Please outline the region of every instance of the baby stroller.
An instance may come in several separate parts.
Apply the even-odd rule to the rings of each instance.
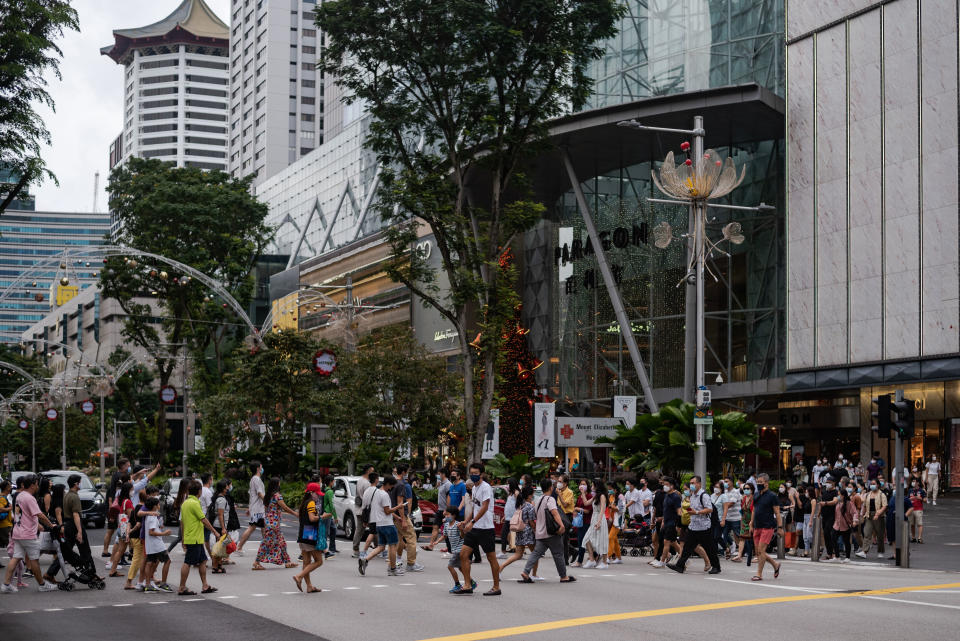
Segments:
[[[80,550],[72,550],[64,554],[64,527],[58,527],[51,531],[50,540],[60,566],[60,571],[63,575],[63,580],[58,583],[58,589],[66,591],[72,591],[77,583],[88,585],[90,589],[104,590],[106,585],[104,579],[97,574],[97,569],[87,546],[80,546]]]
[[[624,527],[620,531],[618,537],[620,544],[622,553],[635,557],[649,554],[653,555],[652,536],[650,524],[646,521],[641,519],[631,519],[628,523],[624,523]]]

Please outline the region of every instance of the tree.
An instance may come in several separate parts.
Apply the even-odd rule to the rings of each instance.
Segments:
[[[321,404],[320,392],[323,387],[333,385],[329,380],[320,378],[313,369],[313,357],[319,349],[335,347],[298,332],[267,333],[264,337],[264,348],[253,352],[238,347],[237,368],[226,375],[222,392],[199,400],[198,406],[203,419],[205,448],[217,452],[241,442],[241,447],[260,449],[264,454],[264,463],[275,472],[297,471],[304,440],[304,433],[315,420],[316,413]],[[267,426],[264,434],[252,428],[250,424]]]
[[[40,153],[42,145],[50,143],[50,133],[34,108],[40,103],[54,109],[55,105],[47,90],[47,73],[60,78],[59,64],[62,53],[55,41],[66,31],[79,29],[77,13],[66,0],[0,0],[0,172],[9,172],[12,182],[0,184],[0,214],[32,184],[46,177],[56,180],[54,176],[46,167]]]
[[[542,473],[549,469],[549,463],[530,459],[526,454],[519,454],[509,458],[502,453],[498,453],[486,463],[486,473],[492,477],[501,479],[514,478],[518,479],[527,473],[538,480]]]
[[[377,444],[389,449],[392,458],[405,451],[413,452],[417,446],[438,442],[442,429],[454,421],[455,408],[451,399],[459,390],[455,376],[447,371],[445,360],[428,354],[407,326],[385,328],[364,336],[358,343],[356,352],[341,354],[335,374],[336,384],[326,388],[320,395],[318,409],[322,421],[330,425],[333,439],[344,446],[345,453],[355,452],[364,444]]]
[[[617,437],[596,439],[598,443],[613,443],[612,457],[626,467],[647,470],[658,470],[676,477],[682,472],[692,470],[696,430],[693,419],[696,406],[675,399],[659,407],[659,412],[639,415],[636,424],[630,427],[617,427]],[[741,463],[744,454],[767,454],[756,446],[756,425],[747,420],[745,413],[733,411],[714,416],[713,438],[707,441],[707,458],[711,474],[718,473],[722,466]]]
[[[499,447],[501,452],[509,456],[517,454],[532,455],[532,406],[537,390],[533,372],[540,362],[530,351],[527,342],[527,335],[530,330],[523,327],[520,321],[520,310],[518,306],[514,318],[515,324],[506,329],[503,356],[499,363],[497,387],[500,411]]]
[[[497,269],[498,258],[514,238],[539,220],[546,208],[529,199],[524,164],[544,143],[548,120],[583,104],[591,88],[585,67],[603,53],[599,43],[615,33],[615,22],[624,9],[614,0],[335,0],[319,7],[317,22],[327,39],[321,68],[346,90],[347,102],[360,101],[373,117],[366,145],[376,153],[383,167],[377,210],[387,223],[395,261],[390,274],[444,316],[457,330],[462,358],[464,420],[471,458],[481,452],[484,427],[494,398],[495,368],[504,326],[512,320],[516,296],[510,278],[513,272]],[[422,223],[430,227],[450,288],[441,292],[437,285],[438,270],[429,266],[424,255],[411,250]],[[485,336],[476,358],[469,344],[478,325]],[[475,357],[486,374],[478,384],[475,379]],[[472,186],[484,175],[489,187],[482,193]]]
[[[119,224],[118,243],[177,260],[217,280],[242,306],[253,296],[254,283],[251,275],[255,260],[273,236],[264,222],[268,209],[249,192],[252,178],[234,179],[223,172],[177,167],[155,160],[132,158],[112,171],[109,184],[110,206]],[[247,329],[208,286],[161,264],[143,264],[138,258],[108,258],[100,275],[104,295],[116,299],[128,317],[124,326],[124,336],[152,354],[157,380],[162,387],[170,384],[175,370],[182,361],[181,345],[186,345],[193,356],[195,390],[202,394],[214,389],[231,366],[232,345]],[[165,406],[160,405],[153,418],[154,458],[164,460],[168,446]],[[157,310],[143,300],[143,296],[155,296],[161,309]],[[147,429],[147,417],[135,416],[142,431]]]

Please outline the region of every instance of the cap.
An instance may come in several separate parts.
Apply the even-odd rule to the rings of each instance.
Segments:
[[[311,492],[315,493],[322,494],[322,487],[319,483],[311,482],[306,485],[305,490],[307,492]]]

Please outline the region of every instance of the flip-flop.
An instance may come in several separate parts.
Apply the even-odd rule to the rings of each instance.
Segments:
[[[261,565],[254,565],[253,567],[252,565],[252,570],[257,571],[263,571],[267,568],[265,568]]]
[[[561,579],[560,582],[562,584],[575,582],[578,580],[573,576],[568,575],[565,580]]]
[[[774,578],[778,578],[780,572],[781,566],[779,565],[775,567]]]
[[[435,548],[431,546],[421,545],[420,548],[425,551],[431,551],[431,553],[434,549]]]
[[[754,575],[755,576],[751,577],[751,581],[761,581],[763,580],[762,577]]]
[[[483,596],[499,596],[502,594],[500,589],[492,589],[488,591],[483,593]]]
[[[523,576],[520,576],[522,577],[516,581],[519,583],[534,583],[534,582],[531,578]]]
[[[123,590],[134,590],[136,589],[135,586],[124,586]]]
[[[176,593],[180,596],[195,596],[197,593],[194,591],[190,590],[187,590],[183,591],[179,591]]]
[[[297,587],[297,589],[301,592],[303,592],[302,581],[302,579],[296,576],[292,577]]]
[[[296,568],[300,566],[299,565],[295,563],[287,563],[289,564],[285,564],[285,568],[290,569]]]
[[[318,593],[322,592],[322,589],[314,587],[311,589],[307,590],[307,593]]]
[[[209,594],[214,593],[218,591],[217,588],[212,586],[208,586],[208,587],[202,590],[201,591],[202,594]]]

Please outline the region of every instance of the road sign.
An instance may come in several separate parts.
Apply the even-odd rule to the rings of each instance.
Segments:
[[[171,405],[175,403],[177,399],[177,393],[174,387],[170,386],[163,386],[159,391],[159,395],[161,402],[167,405]]]
[[[84,414],[88,415],[92,415],[95,410],[95,405],[92,400],[88,399],[81,403],[81,409]]]
[[[22,419],[18,422],[18,426],[21,430],[25,430],[29,428],[29,423],[26,419]]]
[[[317,374],[323,376],[330,376],[335,370],[337,365],[337,361],[334,353],[330,350],[325,350],[317,351],[314,357],[314,369]]]
[[[54,421],[59,417],[59,412],[54,408],[48,408],[45,413],[46,417],[49,421]]]

